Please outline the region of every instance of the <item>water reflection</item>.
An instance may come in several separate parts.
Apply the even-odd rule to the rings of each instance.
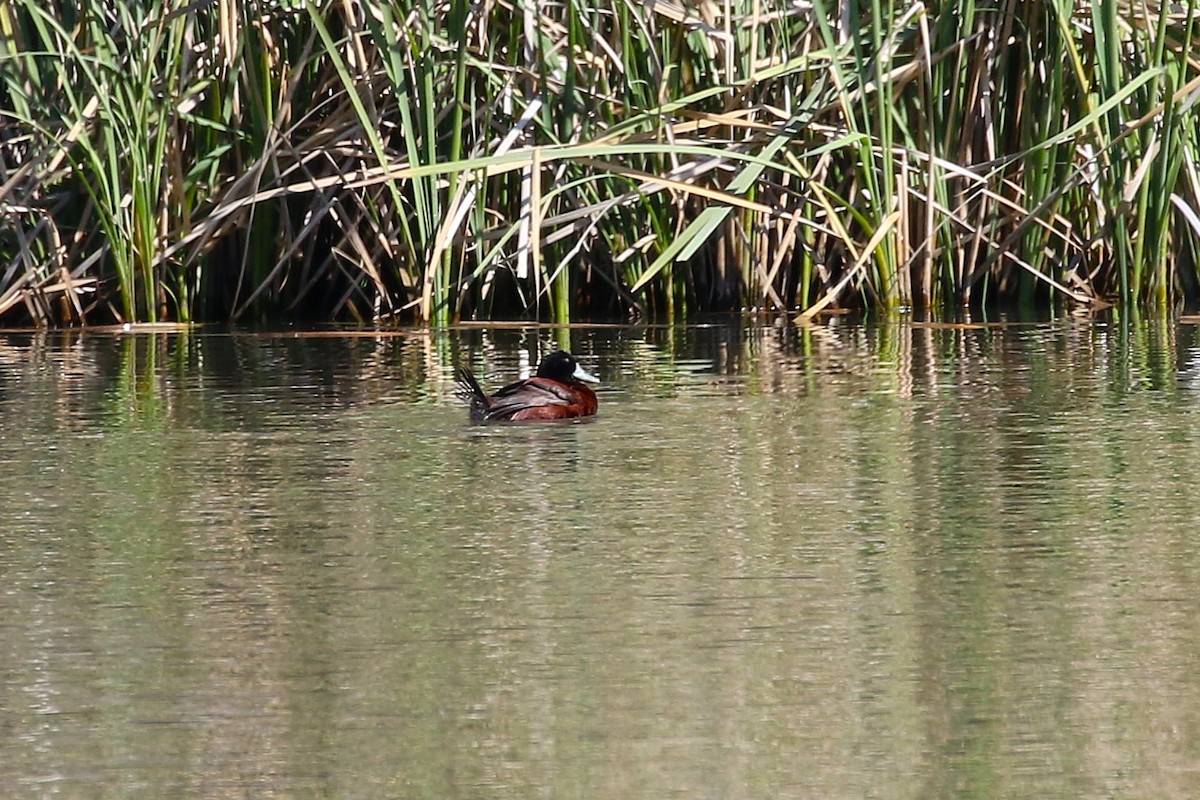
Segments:
[[[7,796],[377,796],[998,797],[1188,796],[1197,759],[1197,549],[1195,327],[1164,324],[1067,321],[960,327],[832,321],[812,328],[732,326],[490,330],[316,337],[225,332],[118,336],[79,332],[0,335],[0,732],[1,787]],[[453,399],[452,366],[470,362],[489,386],[516,376],[548,346],[569,347],[602,377],[600,418],[585,424],[478,427]]]

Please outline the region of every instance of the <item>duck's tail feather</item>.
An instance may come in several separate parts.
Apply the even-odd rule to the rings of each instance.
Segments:
[[[457,377],[456,381],[457,387],[456,395],[461,399],[467,402],[471,402],[475,400],[484,400],[486,396],[470,368],[459,367],[456,372]]]
[[[473,419],[479,418],[486,413],[488,404],[486,395],[471,370],[460,366],[457,370],[457,388],[456,395],[469,405]]]

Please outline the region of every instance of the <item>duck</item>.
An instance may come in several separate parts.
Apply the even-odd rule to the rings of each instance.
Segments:
[[[585,370],[570,352],[558,350],[542,358],[534,377],[512,382],[490,395],[484,392],[471,370],[461,367],[456,371],[460,397],[469,404],[471,421],[475,422],[549,420],[588,417],[597,414],[598,403],[596,395],[586,383],[600,383],[599,379]]]

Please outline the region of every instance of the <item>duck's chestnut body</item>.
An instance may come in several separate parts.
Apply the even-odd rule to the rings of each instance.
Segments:
[[[485,393],[470,370],[461,367],[457,373],[461,396],[469,403],[471,419],[476,422],[564,419],[596,415],[598,405],[596,395],[584,382],[600,382],[596,378],[584,370],[571,354],[561,350],[550,354],[541,361],[535,377],[510,383],[491,395]]]

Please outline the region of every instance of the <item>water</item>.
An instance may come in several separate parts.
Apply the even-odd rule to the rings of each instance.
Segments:
[[[810,329],[728,327],[459,331],[438,335],[0,334],[0,792],[6,797],[798,798],[1189,797],[1200,779],[1200,492],[1200,346],[1193,326],[1067,322],[982,328],[864,327],[836,321]],[[537,346],[570,345],[603,380],[600,417],[587,423],[473,427],[453,397],[452,364],[471,363],[490,387],[517,374]]]

